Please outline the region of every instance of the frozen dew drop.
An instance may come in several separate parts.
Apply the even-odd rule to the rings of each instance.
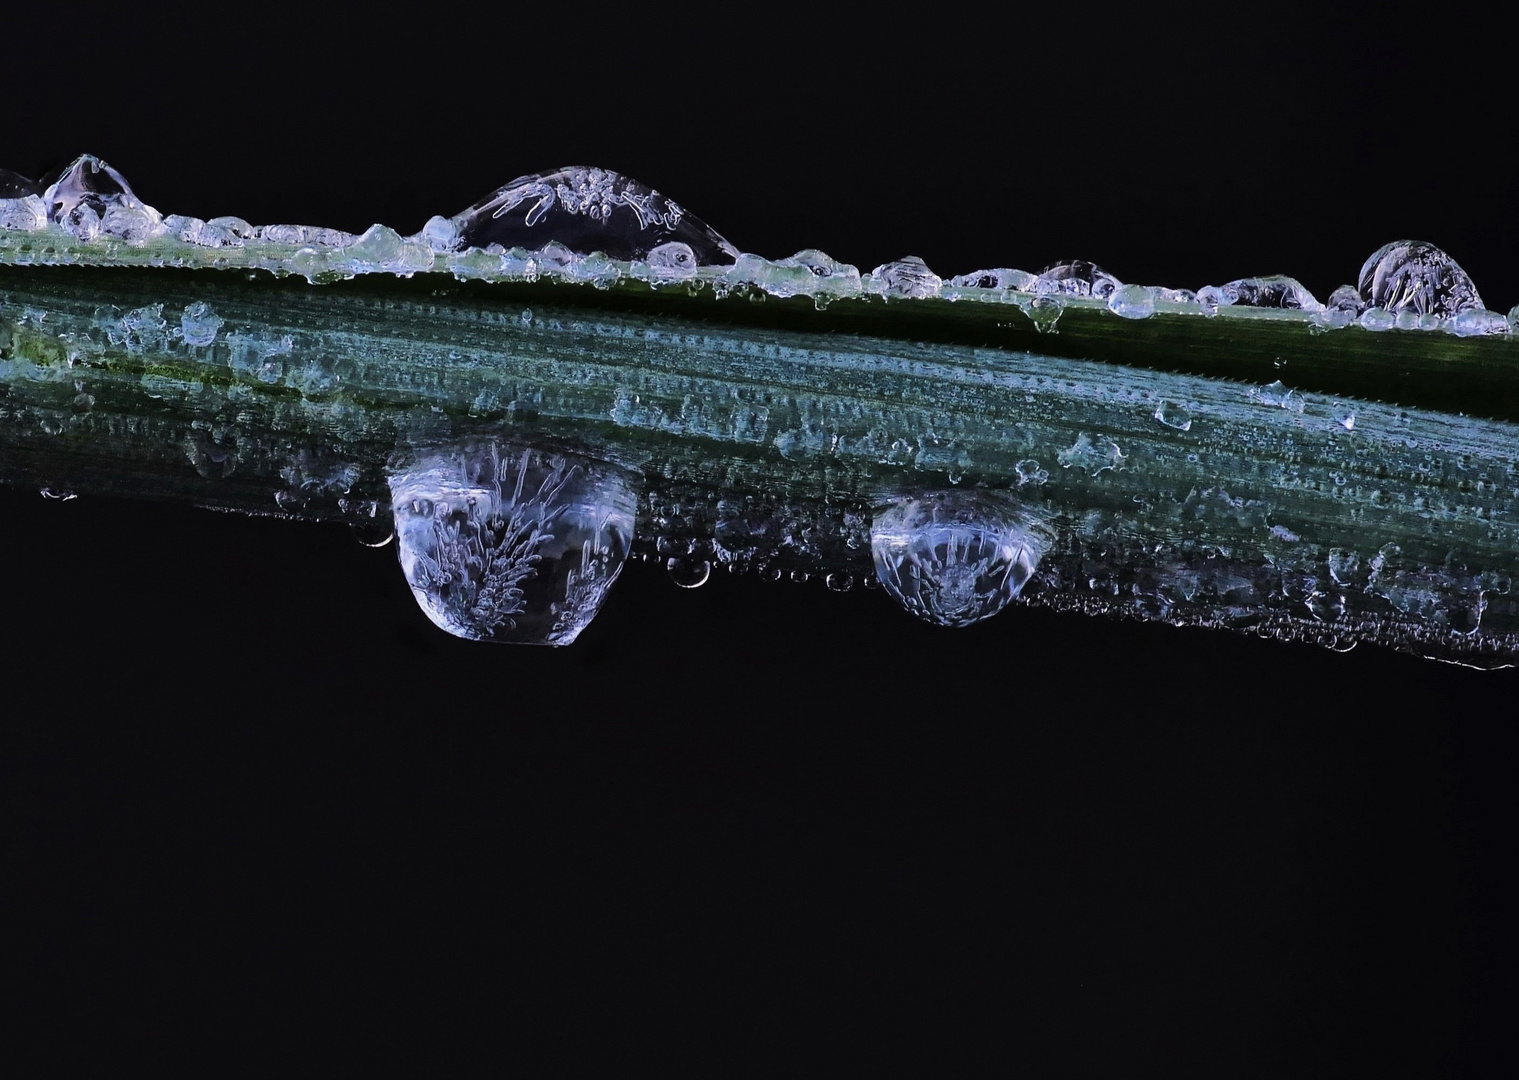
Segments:
[[[695,254],[690,245],[682,241],[670,241],[656,247],[649,252],[647,259],[652,277],[663,279],[687,279],[694,276],[698,266]]]
[[[684,556],[675,556],[667,559],[666,570],[673,583],[682,588],[693,589],[702,586],[710,579],[711,565],[709,560]]]
[[[1380,307],[1369,307],[1361,315],[1357,321],[1360,326],[1368,331],[1379,332],[1394,328],[1397,323],[1397,317],[1392,313]]]
[[[182,338],[187,345],[198,347],[204,347],[214,342],[224,322],[205,301],[195,301],[185,307],[181,317],[180,330]]]
[[[571,643],[598,611],[630,551],[636,502],[634,480],[620,469],[589,458],[491,442],[431,454],[392,474],[390,483],[399,561],[415,598],[427,617],[446,632],[467,639],[557,645]]]
[[[876,291],[889,298],[925,298],[937,295],[942,285],[942,279],[929,268],[920,257],[908,256],[879,266],[871,272],[872,282]]]
[[[1107,302],[1109,310],[1123,317],[1133,319],[1142,319],[1154,314],[1156,298],[1155,291],[1148,287],[1130,284],[1120,286],[1112,291]]]
[[[1448,318],[1468,309],[1484,307],[1471,278],[1447,253],[1427,242],[1403,240],[1386,244],[1367,259],[1361,270],[1358,282],[1359,293],[1369,306],[1384,309],[1396,315],[1405,311]]]
[[[139,200],[123,176],[113,168],[92,155],[83,155],[64,169],[41,195],[49,218],[82,241],[92,239],[101,232],[132,242],[139,242],[163,227],[156,211]]]
[[[1190,430],[1193,420],[1191,413],[1183,405],[1167,400],[1161,400],[1153,415],[1156,420],[1168,427],[1185,432]]]
[[[1296,279],[1282,275],[1238,279],[1219,286],[1208,286],[1198,291],[1198,299],[1205,305],[1213,308],[1228,306],[1271,308],[1317,312],[1324,306]]]
[[[1009,290],[1027,292],[1033,291],[1037,276],[1021,270],[1004,268],[975,271],[952,278],[949,283],[954,288],[977,288],[1001,291]]]
[[[1079,434],[1072,446],[1056,454],[1057,462],[1064,469],[1079,468],[1091,476],[1107,471],[1121,471],[1127,459],[1116,442],[1104,435],[1093,436],[1085,432]]]
[[[586,167],[569,167],[515,179],[452,219],[457,231],[451,239],[442,227],[428,223],[428,242],[447,244],[452,251],[493,246],[539,250],[552,239],[581,256],[597,252],[618,260],[646,259],[659,246],[676,241],[689,246],[695,265],[730,265],[739,254],[735,247],[699,219],[650,187],[610,170]]]
[[[1293,389],[1289,388],[1280,380],[1275,380],[1270,384],[1250,390],[1251,395],[1262,404],[1285,409],[1292,412],[1301,413],[1305,406],[1304,400]]]
[[[1353,430],[1356,422],[1356,414],[1353,406],[1345,402],[1335,401],[1331,407],[1331,414],[1335,422],[1347,431]]]
[[[853,575],[846,572],[832,572],[825,577],[825,585],[831,591],[843,593],[850,590],[854,583]]]
[[[1035,570],[1048,542],[1041,525],[1014,501],[991,493],[943,491],[902,499],[875,515],[871,530],[871,546],[877,579],[886,592],[908,612],[928,622],[947,627],[967,626],[999,613],[1023,588]]]
[[[1038,295],[1028,302],[1025,311],[1039,333],[1058,333],[1057,324],[1064,310],[1064,304],[1058,297],[1050,295]]]
[[[1042,269],[1034,282],[1032,291],[1043,294],[1088,296],[1105,301],[1122,283],[1115,277],[1088,260],[1076,259],[1057,262]]]

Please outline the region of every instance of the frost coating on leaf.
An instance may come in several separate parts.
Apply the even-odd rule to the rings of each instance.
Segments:
[[[1448,318],[1468,309],[1484,307],[1470,276],[1447,254],[1428,242],[1403,240],[1386,244],[1371,255],[1362,267],[1358,281],[1358,291],[1368,305],[1386,310],[1397,316],[1405,311]]]
[[[490,247],[538,249],[551,239],[582,255],[600,252],[614,259],[643,259],[662,245],[678,241],[690,247],[696,265],[731,264],[740,253],[733,245],[681,206],[640,182],[610,170],[576,166],[518,178],[452,219],[457,231],[451,239],[442,226],[431,226],[427,237],[435,244],[453,243],[451,250]]]
[[[1021,591],[1033,573],[1048,544],[1047,533],[1033,515],[1008,498],[984,492],[939,491],[900,500],[876,514],[871,529],[871,548],[877,579],[888,594],[908,612],[929,622],[948,627],[968,626],[998,613]]]
[[[429,456],[391,477],[392,504],[400,563],[416,600],[431,621],[453,635],[469,639],[557,645],[569,644],[594,617],[622,566],[632,541],[635,501],[631,478],[616,468],[588,459],[493,444]]]

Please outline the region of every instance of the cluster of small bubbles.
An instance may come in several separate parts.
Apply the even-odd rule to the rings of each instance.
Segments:
[[[1469,276],[1447,253],[1427,242],[1401,240],[1386,244],[1371,255],[1362,266],[1358,281],[1358,292],[1367,304],[1397,314],[1408,311],[1420,316],[1429,315],[1448,318],[1470,308],[1482,308],[1483,304]]]
[[[1482,308],[1468,308],[1459,312],[1445,322],[1445,329],[1459,337],[1482,336],[1508,334],[1511,330],[1508,319],[1502,314]]]
[[[1297,279],[1281,275],[1238,279],[1219,286],[1207,286],[1197,292],[1197,300],[1205,306],[1213,309],[1230,306],[1300,310],[1314,312],[1321,310],[1323,306]]]
[[[870,274],[872,290],[888,298],[927,298],[939,294],[943,280],[929,268],[920,257],[908,256],[901,259],[882,264],[874,269]]]
[[[1030,291],[1043,295],[1089,296],[1099,300],[1107,300],[1123,283],[1100,267],[1088,260],[1076,259],[1056,262],[1045,267],[1039,272]]]
[[[1177,403],[1162,398],[1157,407],[1152,417],[1165,426],[1184,432],[1189,431],[1192,425],[1193,418],[1189,410]]]
[[[1064,305],[1058,297],[1051,295],[1040,295],[1033,298],[1024,309],[1039,333],[1057,333],[1057,324],[1064,310]]]
[[[1117,287],[1109,296],[1107,302],[1108,309],[1124,318],[1141,319],[1153,315],[1155,311],[1156,291],[1149,287],[1131,284]]]
[[[949,283],[951,287],[959,289],[972,288],[1005,291],[1032,292],[1038,276],[1021,270],[1006,268],[996,268],[976,271],[951,278]]]
[[[666,564],[666,570],[672,582],[681,588],[692,589],[699,587],[709,580],[711,572],[711,563],[707,559],[682,555],[668,557]]]

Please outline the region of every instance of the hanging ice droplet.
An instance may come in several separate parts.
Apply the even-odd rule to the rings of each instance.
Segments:
[[[937,295],[942,285],[942,279],[929,268],[920,257],[908,256],[901,259],[880,265],[870,273],[875,290],[890,298],[925,298]]]
[[[610,170],[587,167],[569,167],[515,179],[452,219],[456,231],[451,235],[442,224],[428,223],[426,238],[436,248],[456,251],[498,244],[503,248],[539,249],[554,240],[579,256],[598,252],[619,260],[645,259],[655,249],[675,241],[688,245],[696,265],[729,265],[737,259],[737,249],[698,218],[648,186]]]
[[[940,626],[964,627],[999,613],[1024,587],[1046,549],[1049,540],[1041,523],[1009,498],[984,492],[940,491],[902,500],[876,514],[871,530],[871,545],[877,579],[890,596],[911,614]]]
[[[1448,254],[1428,242],[1403,240],[1386,244],[1370,256],[1362,267],[1358,281],[1359,293],[1369,306],[1384,309],[1396,315],[1406,310],[1448,318],[1464,310],[1484,307],[1471,278]]]
[[[700,587],[709,580],[711,572],[711,563],[705,559],[682,556],[674,556],[667,559],[666,570],[673,583],[682,588],[691,589]]]
[[[591,459],[493,443],[430,455],[391,476],[392,505],[400,564],[419,606],[432,622],[453,635],[469,639],[557,645],[569,644],[594,617],[627,557],[632,537],[636,499],[632,477],[617,468]]]
[[[1043,294],[1087,296],[1105,300],[1124,283],[1089,260],[1076,259],[1062,261],[1049,265],[1039,272],[1032,291]]]

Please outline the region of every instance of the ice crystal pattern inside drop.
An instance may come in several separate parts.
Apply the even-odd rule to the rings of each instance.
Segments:
[[[1036,569],[1046,544],[1040,528],[1010,500],[984,493],[950,491],[904,499],[877,514],[871,528],[871,547],[877,578],[887,593],[911,614],[940,626],[963,627],[997,614],[1017,595]]]
[[[1034,292],[1044,294],[1087,296],[1105,300],[1124,283],[1089,260],[1076,259],[1058,262],[1042,269],[1033,284]]]
[[[552,241],[581,256],[597,252],[622,260],[646,259],[655,250],[677,243],[688,246],[692,265],[725,265],[733,263],[739,254],[736,248],[694,215],[650,187],[610,170],[585,167],[568,167],[556,171],[517,178],[453,219],[455,230],[433,229],[439,241],[455,249],[500,247],[537,250]]]
[[[1402,240],[1387,244],[1371,255],[1362,267],[1358,282],[1359,293],[1368,305],[1397,314],[1405,311],[1448,318],[1468,309],[1481,308],[1483,304],[1470,277],[1447,253],[1427,242]]]
[[[391,478],[392,500],[400,563],[413,594],[429,619],[453,635],[470,639],[561,645],[570,643],[593,618],[624,563],[632,539],[635,499],[630,479],[613,467],[582,458],[493,445],[428,457]]]

